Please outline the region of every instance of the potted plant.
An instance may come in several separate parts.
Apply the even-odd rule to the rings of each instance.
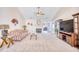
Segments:
[[[23,24],[23,28],[25,31],[27,26],[25,24],[24,26]]]

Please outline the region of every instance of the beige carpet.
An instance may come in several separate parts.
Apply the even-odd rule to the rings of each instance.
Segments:
[[[11,48],[8,48],[5,46],[1,48],[0,49],[1,53],[2,51],[7,52],[62,52],[60,51],[64,52],[62,51],[66,52],[70,51],[68,52],[74,52],[79,50],[75,48],[70,46],[70,45],[61,40],[57,38],[56,38],[55,34],[38,34],[38,40],[33,40],[35,39],[30,40],[30,35],[26,37],[26,38],[19,42],[15,42],[15,44],[11,46],[9,47]]]

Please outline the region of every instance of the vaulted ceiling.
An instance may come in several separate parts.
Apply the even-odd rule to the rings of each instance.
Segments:
[[[68,17],[72,18],[72,14],[77,13],[75,12],[79,12],[79,8],[77,7],[41,7],[42,12],[45,14],[42,18],[44,19],[42,20],[54,20],[59,17],[61,18],[66,17],[63,19],[68,18],[70,18]],[[36,19],[36,17],[37,7],[4,7],[2,8],[1,6],[0,11],[0,19],[2,15],[3,17],[3,15],[7,17],[11,17],[10,15],[12,15],[14,18],[16,13],[17,14],[20,15],[18,16],[25,20],[30,19]],[[7,15],[8,13],[8,16]],[[17,17],[17,16],[16,15],[16,17]]]
[[[37,9],[36,7],[19,7],[18,9],[22,15],[23,15],[24,19],[36,19],[36,15]],[[59,7],[41,7],[41,9],[45,15],[42,17],[42,18],[46,20],[46,19],[51,20],[55,17],[55,15],[59,12],[61,8]]]

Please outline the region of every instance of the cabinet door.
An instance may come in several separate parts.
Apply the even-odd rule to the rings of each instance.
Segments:
[[[72,40],[71,36],[67,36],[69,37],[69,41],[68,41],[71,46],[72,44]]]

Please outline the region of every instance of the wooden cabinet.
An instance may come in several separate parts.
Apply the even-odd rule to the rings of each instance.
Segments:
[[[72,15],[74,20],[73,24],[74,22],[74,32],[77,36],[76,39],[77,37],[76,41],[77,39],[77,44],[79,47],[79,13],[75,13],[77,14]]]
[[[63,40],[72,46],[76,46],[76,35],[74,33],[70,33],[64,32],[63,31],[59,33],[59,38]]]
[[[71,33],[65,32],[59,32],[59,38],[65,41],[71,45],[71,46],[75,46],[79,47],[79,13],[74,14],[72,15],[73,17],[73,30],[75,30]],[[63,36],[65,37],[67,38],[63,38]]]

